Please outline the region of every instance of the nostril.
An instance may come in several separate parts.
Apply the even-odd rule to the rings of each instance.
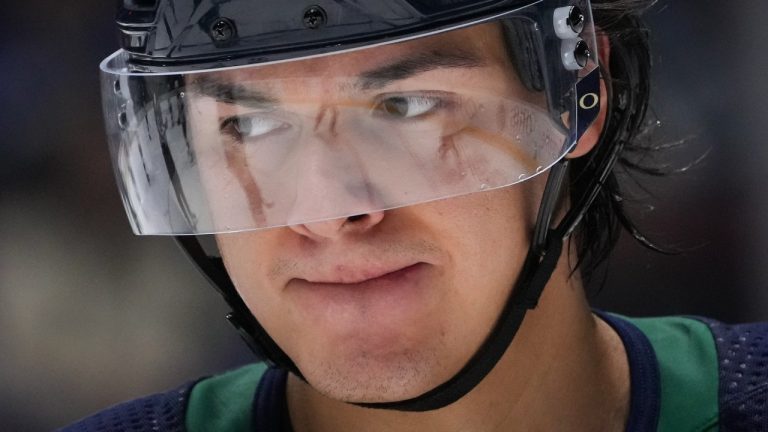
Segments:
[[[367,216],[365,214],[362,214],[358,215],[354,215],[347,218],[348,221],[351,222],[355,222],[359,220],[363,219]]]

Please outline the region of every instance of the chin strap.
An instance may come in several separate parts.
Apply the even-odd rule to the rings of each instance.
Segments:
[[[534,308],[559,259],[562,249],[564,229],[560,227],[550,230],[546,229],[552,217],[566,174],[568,162],[564,159],[551,169],[538,217],[535,239],[528,253],[519,278],[496,324],[488,338],[462,369],[448,381],[417,397],[401,401],[377,403],[350,402],[361,407],[419,412],[438,409],[453,403],[471,391],[493,368],[505,352],[518,330],[528,309]],[[297,367],[267,333],[249,311],[235,289],[220,258],[209,257],[204,251],[197,238],[193,236],[176,236],[177,242],[234,310],[227,317],[257,356],[291,372],[304,379]]]
[[[400,401],[374,403],[350,402],[355,405],[371,408],[419,412],[438,409],[451,404],[467,394],[483,380],[503,356],[520,327],[527,311],[535,307],[559,260],[564,240],[578,222],[591,200],[582,201],[579,206],[571,209],[560,224],[554,229],[548,228],[554,214],[567,171],[568,161],[563,160],[551,168],[540,208],[532,243],[527,255],[520,275],[506,304],[488,338],[462,369],[446,382],[415,398]],[[234,310],[227,317],[257,356],[304,379],[301,373],[293,362],[268,334],[253,316],[234,288],[221,259],[207,256],[197,238],[193,236],[176,236],[177,242]]]

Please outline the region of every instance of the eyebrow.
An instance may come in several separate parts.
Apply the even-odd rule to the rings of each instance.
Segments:
[[[442,68],[471,68],[484,66],[485,62],[476,54],[459,50],[447,51],[434,50],[427,52],[419,53],[402,59],[398,61],[360,74],[358,80],[358,86],[365,90],[377,89],[399,80],[405,79],[424,72]]]
[[[210,76],[203,76],[193,80],[192,87],[195,92],[212,98],[224,103],[242,105],[258,108],[262,108],[272,106],[279,104],[278,99],[261,90],[254,89],[243,85],[223,80]]]
[[[411,77],[432,70],[444,68],[471,68],[484,66],[485,62],[475,54],[459,50],[449,51],[434,50],[427,52],[417,53],[394,62],[362,73],[358,75],[356,86],[364,90],[372,90],[381,88],[393,82]],[[191,87],[196,93],[210,97],[220,102],[260,108],[272,107],[280,104],[279,99],[264,91],[251,88],[244,85],[219,79],[213,76],[201,76],[194,80]]]

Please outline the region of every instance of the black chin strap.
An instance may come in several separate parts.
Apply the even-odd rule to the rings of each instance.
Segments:
[[[562,250],[563,238],[569,227],[559,226],[551,231],[548,227],[556,207],[567,169],[568,160],[562,160],[551,169],[541,205],[535,231],[534,240],[525,260],[520,276],[496,324],[488,338],[462,369],[448,381],[417,397],[401,401],[377,403],[350,402],[361,407],[419,412],[439,409],[455,402],[476,387],[500,360],[520,327],[526,312],[536,306],[542,292],[557,264]],[[178,243],[234,310],[227,317],[257,356],[291,372],[303,379],[302,375],[294,363],[266,332],[250,312],[236,291],[220,259],[207,256],[197,238],[193,236],[176,236]]]

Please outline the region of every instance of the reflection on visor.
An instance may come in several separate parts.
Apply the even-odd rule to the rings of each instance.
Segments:
[[[265,66],[171,76],[126,76],[104,79],[104,94],[130,93],[130,97],[105,111],[117,118],[112,148],[121,191],[135,231],[141,234],[195,234],[237,231],[291,225],[378,211],[512,185],[542,172],[565,155],[575,143],[570,111],[574,95],[559,95],[558,109],[554,109],[551,94],[526,88],[508,60],[499,27],[492,23],[398,44],[326,57]],[[475,45],[454,48],[469,37]]]

